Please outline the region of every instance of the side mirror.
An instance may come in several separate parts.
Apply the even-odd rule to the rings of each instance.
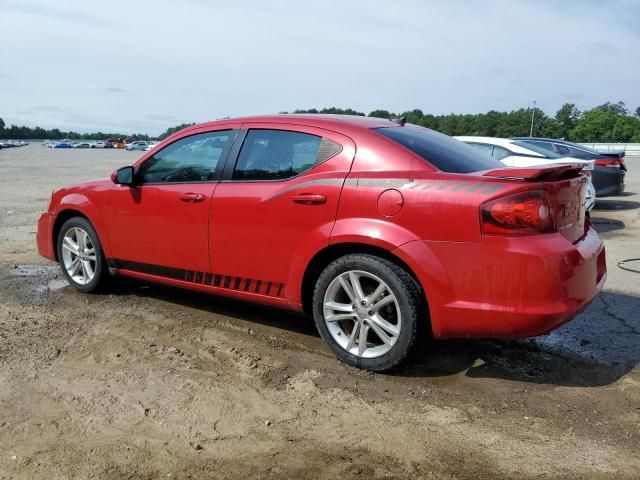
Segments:
[[[131,186],[133,186],[134,182],[134,170],[133,166],[125,166],[113,172],[111,176],[111,180],[116,184]]]

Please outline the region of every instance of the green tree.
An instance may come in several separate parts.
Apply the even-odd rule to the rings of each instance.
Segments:
[[[584,112],[577,121],[575,127],[571,130],[570,135],[571,140],[579,142],[629,142],[640,133],[640,119],[628,115],[623,103],[612,104],[607,102],[607,103]]]
[[[389,111],[385,110],[374,110],[368,114],[369,117],[373,117],[387,119],[392,118],[392,114]]]
[[[568,138],[572,129],[575,127],[577,121],[580,116],[580,112],[574,103],[566,103],[555,113],[555,131],[553,136],[564,138]]]
[[[166,131],[159,135],[158,139],[164,139],[176,132],[181,130],[187,127],[195,125],[195,123],[184,123],[182,124],[168,128]]]
[[[599,106],[595,107],[595,109],[614,113],[616,115],[627,115],[628,111],[624,102],[620,101],[616,103],[607,102]]]

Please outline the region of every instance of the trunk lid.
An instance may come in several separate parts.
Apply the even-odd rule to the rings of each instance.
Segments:
[[[588,182],[587,176],[580,175],[574,178],[556,181],[546,181],[542,183],[544,189],[547,193],[550,209],[555,222],[557,231],[567,239],[573,243],[580,239],[584,234],[585,212],[585,201]]]
[[[525,168],[512,168],[498,169],[484,172],[484,176],[530,182],[539,182],[542,188],[546,192],[551,214],[558,232],[573,243],[580,239],[584,235],[585,213],[585,203],[588,181],[587,175],[581,172],[585,165],[567,163]]]

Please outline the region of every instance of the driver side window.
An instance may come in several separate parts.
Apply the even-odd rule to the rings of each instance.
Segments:
[[[159,151],[141,165],[136,175],[140,183],[146,184],[153,183],[188,183],[213,181],[217,179],[215,175],[218,162],[229,149],[236,131],[232,130],[224,130],[193,135],[179,140],[170,144]]]

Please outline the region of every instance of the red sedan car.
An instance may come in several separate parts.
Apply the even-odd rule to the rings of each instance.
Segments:
[[[120,168],[108,179],[87,182],[54,191],[48,210],[39,221],[37,239],[40,254],[59,263],[70,284],[84,292],[94,291],[111,275],[122,275],[312,313],[321,336],[344,363],[379,372],[402,363],[415,344],[419,324],[427,325],[436,339],[459,337],[522,337],[546,333],[575,316],[595,298],[606,278],[605,247],[583,211],[586,181],[575,164],[510,170],[458,141],[431,130],[394,121],[362,117],[307,115],[281,115],[224,120],[190,127],[171,136],[131,166]]]

